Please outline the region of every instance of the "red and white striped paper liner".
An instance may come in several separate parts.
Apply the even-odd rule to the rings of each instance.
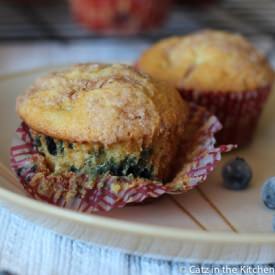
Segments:
[[[213,170],[216,164],[221,158],[221,153],[231,151],[235,145],[223,145],[215,148],[215,141],[214,134],[221,129],[221,125],[216,117],[210,114],[202,108],[191,104],[189,120],[186,124],[192,131],[185,130],[191,134],[185,137],[180,151],[184,154],[185,160],[171,182],[164,184],[160,182],[140,178],[134,179],[130,179],[126,177],[119,177],[108,175],[98,178],[91,188],[83,187],[86,178],[81,179],[78,186],[81,186],[81,192],[75,193],[73,197],[69,195],[69,191],[75,182],[71,182],[70,177],[66,178],[61,182],[54,183],[50,189],[45,188],[45,181],[32,181],[37,172],[32,169],[35,164],[34,158],[38,153],[33,145],[28,126],[23,123],[18,128],[10,151],[11,163],[12,167],[17,174],[21,183],[29,195],[34,198],[55,205],[88,213],[95,211],[106,211],[116,208],[120,208],[129,203],[139,203],[149,198],[156,198],[166,193],[171,194],[179,194],[187,191],[193,188],[206,179],[208,174]],[[51,180],[49,175],[46,179]],[[115,184],[116,188],[112,188]]]
[[[211,112],[216,115],[224,127],[217,135],[217,140],[219,144],[233,143],[239,146],[247,145],[251,141],[264,105],[271,91],[271,87],[270,86],[252,91],[247,91],[239,93],[235,92],[201,92],[192,90],[188,90],[177,88],[184,99],[204,107]]]

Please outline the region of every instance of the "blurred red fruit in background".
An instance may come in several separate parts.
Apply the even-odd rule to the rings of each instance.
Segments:
[[[81,24],[98,33],[107,34],[133,34],[146,31],[159,26],[164,22],[171,6],[173,0],[70,0],[73,14],[77,21],[81,23]]]

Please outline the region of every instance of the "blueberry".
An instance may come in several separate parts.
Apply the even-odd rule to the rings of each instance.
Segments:
[[[78,172],[78,169],[73,165],[72,165],[69,170],[70,172],[74,172],[74,173]]]
[[[68,146],[69,149],[73,149],[73,144],[71,143],[69,143]]]
[[[272,177],[268,179],[263,185],[261,193],[262,199],[266,207],[267,207],[270,209],[275,209],[275,177]]]
[[[53,138],[46,136],[46,141],[48,152],[52,155],[57,155],[57,147],[55,142]]]
[[[41,142],[40,136],[35,136],[34,141],[33,142],[36,147],[40,147],[42,145]]]
[[[272,227],[274,233],[275,231],[275,216],[274,214],[272,221]]]
[[[23,175],[24,173],[25,168],[23,167],[19,168],[16,170],[17,177],[18,176],[19,177]]]
[[[224,186],[229,189],[234,190],[242,190],[247,188],[250,182],[252,177],[252,173],[251,169],[245,160],[239,157],[238,157],[233,160],[229,161],[223,168],[222,173]]]

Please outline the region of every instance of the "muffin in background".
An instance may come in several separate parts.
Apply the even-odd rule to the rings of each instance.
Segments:
[[[165,39],[154,45],[143,53],[137,63],[137,67],[141,70],[152,75],[153,77],[167,81],[176,87],[180,92],[183,98],[198,104],[204,106],[218,117],[223,125],[223,130],[217,135],[218,143],[234,143],[240,146],[248,144],[251,140],[261,113],[263,107],[269,95],[274,78],[274,73],[265,57],[260,53],[241,35],[212,30],[205,30],[190,35]]]

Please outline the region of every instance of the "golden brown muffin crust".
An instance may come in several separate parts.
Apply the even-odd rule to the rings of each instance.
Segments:
[[[180,97],[177,91],[163,83],[154,81],[149,77],[126,65],[86,64],[80,64],[62,71],[52,73],[39,79],[25,94],[17,99],[17,111],[22,120],[34,130],[41,133],[58,139],[77,142],[97,142],[107,145],[122,141],[133,140],[142,145],[148,145],[164,131],[173,132],[171,136],[177,136],[176,132],[180,131],[187,112],[187,107]]]
[[[168,81],[179,88],[188,89],[199,91],[207,91],[238,92],[253,90],[267,86],[272,84],[274,77],[274,73],[264,56],[253,47],[245,38],[240,35],[220,31],[208,30],[204,30],[190,35],[165,39],[154,45],[145,52],[138,61],[138,66],[141,70],[150,74],[154,77]]]

